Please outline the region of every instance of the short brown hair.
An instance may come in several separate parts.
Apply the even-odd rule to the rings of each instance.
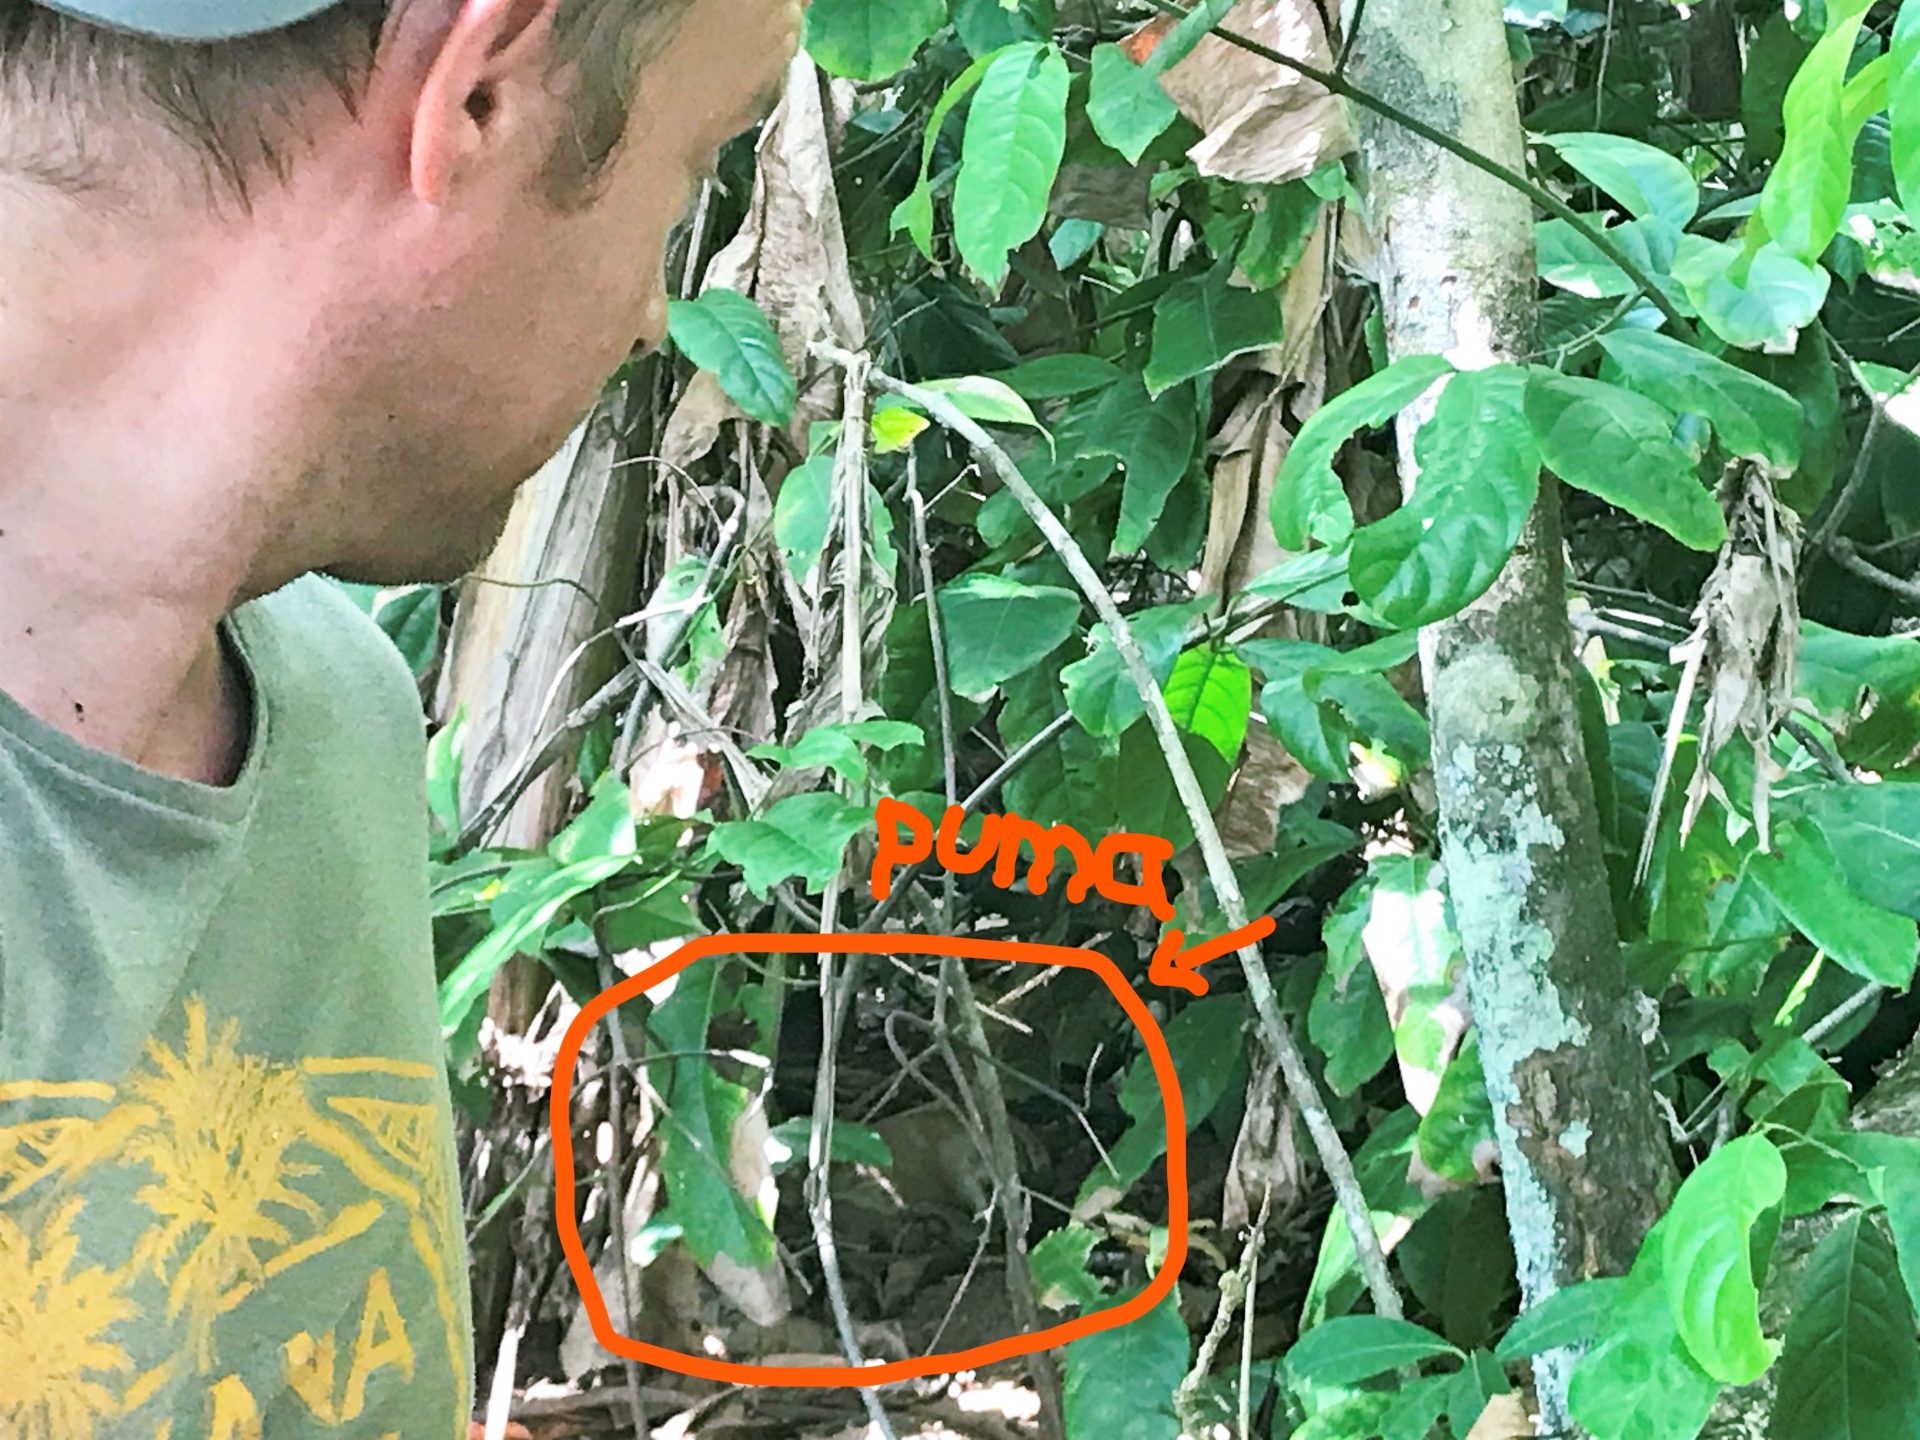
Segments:
[[[321,87],[332,88],[351,115],[356,113],[386,28],[413,0],[344,0],[308,20],[268,34],[215,43],[188,44],[127,35],[54,12],[31,0],[0,0],[0,178],[12,173],[77,198],[112,202],[129,194],[125,151],[193,163],[216,196],[222,190],[246,208],[252,183],[264,175],[285,183],[302,139],[296,117]],[[563,209],[586,203],[626,134],[640,69],[687,0],[561,0],[556,16],[552,82],[565,85],[574,120],[543,176],[548,199]],[[22,123],[38,111],[46,124]]]

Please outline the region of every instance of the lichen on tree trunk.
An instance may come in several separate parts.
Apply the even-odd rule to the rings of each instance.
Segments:
[[[1674,1174],[1636,1025],[1637,1006],[1619,957],[1597,815],[1578,722],[1557,490],[1547,476],[1538,507],[1507,567],[1483,599],[1422,635],[1445,874],[1466,956],[1480,1050],[1496,1123],[1510,1226],[1525,1303],[1535,1305],[1572,1280],[1626,1270],[1673,1188]],[[1443,354],[1462,369],[1525,360],[1533,349],[1537,312],[1532,213],[1526,197],[1376,114],[1361,116],[1360,138],[1368,216],[1379,244],[1384,325],[1392,355]],[[1516,171],[1525,171],[1522,133],[1499,0],[1367,0],[1351,64],[1355,83]],[[1535,1362],[1543,1430],[1569,1430],[1564,1398],[1573,1356],[1555,1351]],[[1402,484],[1417,486],[1411,439],[1430,404],[1401,418]]]

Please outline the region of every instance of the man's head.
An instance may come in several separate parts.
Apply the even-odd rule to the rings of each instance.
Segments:
[[[263,0],[56,0],[116,22],[103,25],[26,0],[0,0],[0,303],[24,322],[0,338],[0,475],[36,437],[72,446],[116,399],[151,412],[158,484],[193,485],[193,476],[163,473],[202,450],[203,472],[244,456],[261,474],[206,524],[257,531],[274,562],[385,581],[455,574],[485,553],[516,486],[554,450],[628,350],[662,334],[664,242],[722,143],[764,111],[796,42],[801,0],[340,0],[293,24],[242,38],[185,43],[119,29],[145,14],[259,13]],[[264,0],[293,14],[318,0]]]

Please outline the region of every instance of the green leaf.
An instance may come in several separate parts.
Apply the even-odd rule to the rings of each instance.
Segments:
[[[440,638],[442,587],[435,585],[416,585],[393,590],[380,591],[375,601],[373,617],[398,650],[416,677],[424,675],[437,654]]]
[[[1675,418],[1654,401],[1600,381],[1563,375],[1542,367],[1532,369],[1525,407],[1544,464],[1562,480],[1662,529],[1693,549],[1716,552],[1727,537],[1725,518],[1717,500],[1698,479],[1695,460],[1673,437]]]
[[[1577,1365],[1568,1388],[1569,1408],[1574,1418],[1597,1440],[1694,1440],[1705,1426],[1721,1387],[1695,1363],[1682,1343],[1662,1292],[1657,1266],[1644,1268],[1644,1260],[1625,1284],[1613,1316],[1608,1337]]]
[[[1048,200],[1064,153],[1066,105],[1070,78],[1065,61],[1053,47],[1021,43],[1002,52],[988,65],[968,115],[962,149],[962,162],[953,198],[955,240],[968,267],[996,290],[1006,278],[1009,253],[1038,233],[1046,217]]]
[[[1353,531],[1353,513],[1340,479],[1332,467],[1337,453],[1358,431],[1383,424],[1397,415],[1453,367],[1439,356],[1414,356],[1398,361],[1338,395],[1313,414],[1291,445],[1275,485],[1271,519],[1280,546],[1286,551],[1304,551],[1315,538],[1328,545],[1341,545]]]
[[[1890,156],[1897,189],[1910,225],[1920,226],[1920,4],[1905,0],[1895,18],[1890,53],[1892,73],[1889,77]]]
[[[894,208],[889,223],[889,233],[906,230],[923,256],[933,261],[932,236],[934,205],[930,172],[936,146],[950,113],[977,87],[996,57],[988,54],[979,58],[949,84],[933,108],[923,135],[921,163],[915,188]]]
[[[789,472],[781,486],[774,510],[774,539],[786,557],[795,575],[803,584],[818,562],[825,546],[830,522],[835,461],[831,455],[816,456]]]
[[[1060,673],[1069,708],[1089,734],[1112,737],[1127,731],[1144,713],[1145,705],[1102,621],[1092,632],[1093,648],[1086,658],[1065,667]],[[1165,687],[1195,617],[1205,609],[1204,600],[1154,608],[1128,617],[1130,629],[1156,681]]]
[[[1379,1422],[1378,1432],[1383,1440],[1426,1440],[1452,1398],[1458,1374],[1465,1372],[1453,1374],[1426,1376],[1401,1387],[1395,1395],[1389,1408]]]
[[[1078,623],[1081,599],[1073,592],[1058,588],[1029,586],[997,574],[970,573],[946,586],[937,594],[948,655],[949,683],[956,694],[981,698],[1006,680],[1038,662],[1068,638]]]
[[[1778,1440],[1869,1440],[1911,1434],[1920,1411],[1920,1342],[1916,1342],[1914,1311],[1890,1244],[1870,1217],[1855,1209],[1816,1248],[1803,1275],[1789,1321],[1769,1433]]]
[[[1772,242],[1788,255],[1809,265],[1815,264],[1838,231],[1852,187],[1852,148],[1859,125],[1849,126],[1842,93],[1857,34],[1870,0],[1838,0],[1827,8],[1828,28],[1797,71],[1784,100],[1785,143],[1762,192],[1759,215]]]
[[[1673,155],[1645,143],[1622,136],[1595,132],[1569,132],[1540,136],[1534,142],[1555,148],[1568,165],[1638,218],[1660,218],[1683,230],[1693,219],[1699,207],[1699,188],[1684,163]]]
[[[1686,1350],[1703,1371],[1724,1384],[1751,1384],[1772,1365],[1776,1348],[1762,1335],[1753,1252],[1754,1228],[1764,1214],[1778,1206],[1785,1195],[1787,1169],[1777,1149],[1762,1136],[1752,1134],[1733,1141],[1714,1153],[1686,1179],[1662,1223],[1661,1276],[1668,1307]]]
[[[1078,1339],[1066,1347],[1062,1400],[1066,1432],[1074,1440],[1177,1440],[1181,1430],[1173,1409],[1173,1396],[1189,1364],[1189,1336],[1175,1296],[1171,1296],[1134,1322]]]
[[[1091,73],[1086,113],[1099,139],[1136,165],[1148,147],[1178,118],[1179,112],[1155,76],[1136,64],[1118,44],[1107,43],[1096,46],[1091,53]]]
[[[838,872],[845,847],[853,835],[872,823],[872,809],[851,805],[834,794],[822,792],[790,796],[775,803],[756,818],[715,825],[708,845],[718,858],[742,866],[744,882],[753,893],[764,898],[774,885],[790,878],[801,878],[810,890],[822,890]]]
[[[1184,384],[1150,399],[1138,377],[1129,377],[1103,395],[1084,445],[1088,454],[1118,456],[1126,470],[1120,518],[1113,542],[1114,554],[1132,554],[1142,546],[1159,519],[1167,498],[1192,461],[1198,426],[1193,388]]]
[[[955,0],[953,7],[954,29],[971,55],[979,56],[995,52],[1012,43],[1047,39],[1059,23],[1056,0]]]
[[[791,420],[797,395],[797,382],[788,368],[771,323],[754,301],[730,289],[714,288],[694,300],[673,301],[669,307],[669,329],[674,343],[697,367],[714,373],[726,393],[748,417],[770,426],[783,426]]]
[[[1586,1347],[1604,1332],[1629,1282],[1623,1277],[1609,1277],[1574,1283],[1560,1290],[1546,1300],[1525,1310],[1516,1320],[1495,1351],[1499,1360],[1511,1364],[1554,1349]]]
[[[866,1165],[885,1170],[893,1166],[893,1155],[884,1138],[877,1131],[837,1118],[831,1130],[829,1158],[836,1162]],[[769,1133],[769,1151],[773,1172],[778,1174],[794,1165],[807,1163],[813,1132],[811,1117],[797,1117],[772,1127]]]
[[[1123,372],[1112,361],[1088,354],[1073,353],[1038,357],[989,377],[999,380],[1029,401],[1066,398],[1103,390],[1120,380]]]
[[[1675,412],[1697,414],[1711,422],[1722,447],[1729,455],[1759,457],[1780,470],[1791,470],[1799,464],[1804,413],[1799,401],[1776,386],[1700,350],[1656,332],[1624,328],[1602,337],[1599,342],[1622,371],[1624,385]]]
[[[969,376],[920,382],[920,388],[948,397],[962,414],[980,423],[1041,429],[1040,424],[1026,400],[1004,381],[985,376]]]
[[[1774,827],[1775,854],[1754,853],[1747,861],[1745,872],[1753,877],[1798,931],[1843,967],[1864,978],[1903,990],[1913,977],[1920,941],[1914,921],[1862,900],[1850,886],[1821,832],[1805,821]]]
[[[1062,1309],[1072,1304],[1086,1308],[1096,1307],[1105,1296],[1101,1285],[1089,1271],[1088,1262],[1093,1248],[1102,1237],[1100,1232],[1081,1224],[1069,1224],[1049,1233],[1032,1247],[1028,1257],[1036,1298],[1040,1304],[1050,1309]]]
[[[724,966],[712,962],[684,975],[671,994],[655,1006],[647,1024],[662,1049],[688,1056],[668,1067],[664,1149],[661,1164],[674,1217],[683,1226],[683,1239],[696,1261],[705,1268],[723,1255],[742,1265],[757,1267],[778,1263],[769,1214],[762,1214],[754,1200],[737,1191],[730,1164],[734,1130],[754,1101],[751,1092],[724,1079],[700,1053],[709,1047],[709,1030],[725,975]]]
[[[439,987],[443,1035],[450,1036],[457,1032],[477,1003],[484,997],[497,970],[517,954],[534,949],[563,909],[580,896],[634,864],[631,855],[601,855],[550,873],[538,882],[511,915],[500,921],[455,967]]]
[[[830,768],[849,783],[864,783],[869,769],[861,746],[886,751],[924,744],[925,736],[917,724],[879,719],[818,727],[802,736],[794,745],[761,744],[747,752],[752,758],[766,758],[792,769]]]
[[[1701,317],[1726,343],[1741,348],[1784,352],[1792,350],[1799,331],[1814,321],[1826,300],[1830,284],[1830,275],[1821,265],[1805,263],[1776,244],[1765,244],[1749,259],[1736,242],[1715,242],[1695,234],[1682,238],[1672,271]]]
[[[1809,789],[1795,797],[1795,808],[1812,820],[1825,837],[1841,874],[1857,895],[1880,907],[1920,920],[1920,784],[1887,782],[1878,784],[1838,784]]]
[[[1238,764],[1251,713],[1251,677],[1247,666],[1230,647],[1203,645],[1181,655],[1165,685],[1165,699],[1177,727],[1207,740],[1229,764]]]
[[[1348,889],[1322,923],[1327,955],[1308,1013],[1308,1036],[1326,1057],[1326,1080],[1337,1095],[1350,1095],[1375,1076],[1393,1055],[1393,1029],[1378,982],[1366,958],[1363,936],[1372,884],[1371,877],[1365,877]]]
[[[860,81],[885,80],[907,66],[921,45],[947,23],[946,0],[813,0],[806,14],[804,48],[827,72]]]
[[[877,403],[872,414],[870,427],[875,453],[881,455],[894,454],[905,450],[930,427],[928,419],[906,401],[896,396],[887,396]]]
[[[1436,1174],[1463,1186],[1478,1184],[1481,1172],[1475,1157],[1491,1150],[1494,1140],[1492,1114],[1481,1066],[1477,1032],[1471,1030],[1441,1075],[1438,1088],[1416,1134],[1421,1160]]]
[[[1286,1355],[1287,1371],[1298,1380],[1320,1385],[1353,1385],[1429,1359],[1448,1356],[1464,1359],[1461,1351],[1438,1335],[1412,1322],[1373,1315],[1350,1315],[1327,1320],[1303,1335]]]
[[[1536,501],[1541,457],[1525,414],[1526,374],[1515,366],[1499,366],[1455,375],[1441,394],[1433,416],[1415,437],[1419,476],[1412,499],[1384,520],[1355,531],[1351,548],[1351,573],[1355,591],[1387,624],[1408,630],[1455,614],[1483,594],[1507,563]]]
[[[1143,377],[1150,395],[1157,396],[1176,384],[1210,372],[1239,354],[1276,345],[1283,339],[1284,326],[1281,302],[1277,292],[1251,290],[1232,284],[1227,270],[1217,267],[1206,274],[1183,279],[1166,292],[1155,306],[1151,355]]]

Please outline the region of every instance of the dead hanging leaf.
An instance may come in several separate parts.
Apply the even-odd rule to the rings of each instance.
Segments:
[[[1247,183],[1279,183],[1307,175],[1326,162],[1348,154],[1354,144],[1342,101],[1297,73],[1211,35],[1161,78],[1167,94],[1206,136],[1187,155],[1203,175]],[[1332,69],[1333,57],[1319,9],[1309,0],[1243,0],[1229,11],[1222,27],[1317,68]],[[1132,36],[1126,47],[1136,63],[1144,62],[1176,23],[1171,17],[1160,17]]]
[[[1223,1200],[1222,1229],[1229,1234],[1236,1234],[1259,1214],[1263,1195],[1273,1195],[1284,1207],[1298,1192],[1304,1176],[1295,1136],[1298,1112],[1280,1075],[1277,1059],[1262,1047],[1258,1050],[1246,1092],[1247,1104],[1232,1156]]]
[[[810,359],[810,346],[824,339],[851,350],[864,345],[864,318],[851,276],[817,67],[802,53],[789,66],[782,99],[761,133],[755,181],[748,214],[739,232],[710,263],[702,288],[727,287],[753,297],[772,321],[788,365],[804,384],[789,433],[802,450],[810,421],[834,417],[840,407],[836,374],[825,370],[810,386],[805,379],[819,368]]]
[[[1697,756],[1679,832],[1684,840],[1710,793],[1726,801],[1712,772],[1714,759],[1736,734],[1746,737],[1754,752],[1752,812],[1760,850],[1770,850],[1769,788],[1777,774],[1771,744],[1794,704],[1800,624],[1797,595],[1798,518],[1776,501],[1772,476],[1758,463],[1743,460],[1727,468],[1719,495],[1730,533],[1694,613],[1696,629],[1672,654],[1683,666],[1640,854],[1635,883],[1643,883],[1650,867],[1666,790],[1695,689],[1704,685],[1706,698],[1698,734]]]
[[[1466,1440],[1517,1440],[1533,1436],[1536,1432],[1529,1416],[1525,1398],[1516,1391],[1503,1395],[1492,1397],[1466,1436]]]
[[[704,1269],[719,1291],[753,1322],[764,1326],[778,1323],[791,1312],[785,1269],[778,1257],[760,1266],[743,1264],[722,1252]],[[750,1104],[734,1125],[729,1146],[729,1166],[735,1191],[752,1203],[763,1204],[776,1190],[769,1154],[770,1130],[762,1097]]]

